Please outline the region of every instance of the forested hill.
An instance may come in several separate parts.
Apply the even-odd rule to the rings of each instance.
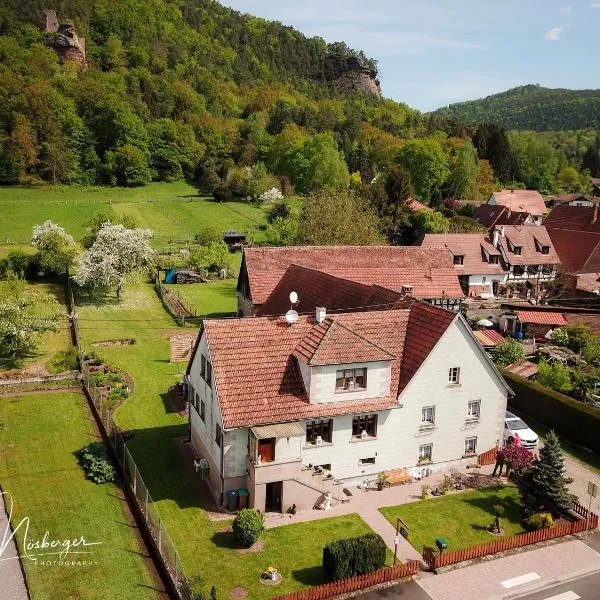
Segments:
[[[542,131],[551,130],[561,131],[593,128],[600,129],[600,90],[583,90],[551,89],[536,85],[525,85],[481,99],[453,104],[437,110],[436,114],[454,118],[458,121],[473,124],[492,122],[509,129]]]
[[[0,183],[40,178],[64,183],[137,185],[147,181],[197,177],[199,170],[223,173],[229,163],[250,166],[262,161],[273,172],[286,175],[286,165],[274,165],[274,144],[282,131],[299,143],[320,135],[315,142],[324,152],[341,151],[346,160],[376,165],[387,162],[400,137],[419,136],[426,122],[419,113],[402,104],[378,98],[377,62],[341,43],[327,44],[322,38],[309,38],[290,27],[239,13],[210,0],[3,0],[0,12]],[[72,21],[78,38],[85,38],[86,61],[66,47],[61,32],[44,33],[44,9],[55,8],[60,25]]]

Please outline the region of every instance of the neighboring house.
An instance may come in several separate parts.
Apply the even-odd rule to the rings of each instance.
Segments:
[[[549,202],[551,207],[560,206],[582,206],[589,207],[594,205],[594,197],[588,194],[578,193],[569,193],[567,194],[562,194],[555,197],[551,198]]]
[[[505,339],[499,332],[492,329],[482,329],[473,331],[476,338],[483,348],[487,350],[492,349],[498,345],[503,343]]]
[[[474,216],[474,220],[481,225],[489,230],[494,228],[497,225],[512,225],[537,224],[537,219],[526,212],[515,212],[505,206],[499,205],[482,204],[476,210]]]
[[[505,207],[514,213],[527,213],[531,216],[535,224],[541,224],[548,211],[542,196],[538,191],[532,190],[503,190],[492,193],[488,200],[487,205],[494,206],[500,205]]]
[[[600,178],[591,178],[592,190],[592,196],[596,197],[600,197]]]
[[[502,255],[501,261],[507,270],[507,285],[528,295],[539,295],[549,284],[555,280],[560,260],[545,226],[526,225],[522,226],[505,226],[495,227],[492,233],[492,244],[499,249]]]
[[[407,205],[414,211],[434,212],[434,209],[426,205],[415,199],[409,197],[406,201]]]
[[[504,370],[508,372],[525,378],[530,379],[535,376],[538,372],[538,366],[534,363],[531,362],[524,359],[522,359],[504,367]]]
[[[237,286],[238,316],[258,315],[262,307],[291,266],[296,265],[369,286],[376,285],[441,306],[458,310],[464,296],[450,257],[436,250],[412,246],[408,247],[382,246],[300,246],[296,247],[277,247],[245,248]]]
[[[191,443],[196,456],[209,461],[208,482],[217,500],[222,503],[229,490],[247,488],[251,507],[267,511],[287,511],[294,503],[298,509],[313,507],[328,490],[340,499],[343,486],[376,478],[377,473],[391,469],[421,467],[435,471],[472,464],[477,455],[501,443],[509,388],[476,340],[462,315],[416,300],[407,308],[328,315],[323,307],[289,325],[283,317],[264,317],[206,320],[186,373]]]
[[[600,268],[600,222],[598,218],[598,207],[596,203],[592,207],[556,206],[549,216],[545,224],[556,251],[561,261],[562,282],[565,286],[567,295],[586,297],[596,296],[599,288]]]
[[[563,312],[559,312],[562,309],[546,310],[530,309],[525,307],[521,309],[513,309],[509,312],[501,316],[499,320],[501,330],[514,336],[520,333],[525,337],[545,337],[553,328],[567,326],[568,323]]]
[[[450,255],[465,294],[470,297],[485,295],[498,295],[501,285],[506,284],[508,277],[508,271],[502,263],[502,255],[500,250],[493,245],[491,240],[488,236],[480,234],[425,234],[420,247],[445,249]]]

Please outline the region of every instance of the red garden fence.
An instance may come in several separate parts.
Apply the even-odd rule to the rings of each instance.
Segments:
[[[414,576],[418,573],[420,566],[420,561],[410,561],[401,565],[383,568],[377,571],[354,577],[324,584],[316,587],[309,588],[274,598],[273,600],[322,600],[335,597],[339,595],[356,591],[380,584],[394,581]]]
[[[582,518],[572,522],[564,523],[545,529],[522,533],[506,538],[501,538],[482,544],[458,550],[443,552],[439,554],[432,548],[423,548],[423,559],[431,568],[435,569],[488,555],[561,537],[583,532],[587,529],[592,530],[598,526],[598,515],[592,512],[588,513],[587,509],[578,503],[573,503],[572,511]]]
[[[482,466],[493,464],[495,463],[498,450],[497,446],[479,455],[478,460],[478,464]]]

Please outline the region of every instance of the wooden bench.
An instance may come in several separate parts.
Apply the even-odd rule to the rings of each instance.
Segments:
[[[399,468],[383,472],[386,477],[386,485],[394,485],[408,483],[412,481],[412,477],[410,471],[406,468]]]

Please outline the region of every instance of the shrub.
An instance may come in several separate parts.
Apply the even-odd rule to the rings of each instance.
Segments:
[[[380,535],[370,533],[358,537],[339,540],[332,542],[323,548],[323,568],[328,578],[334,581],[375,571],[385,566],[386,546]]]
[[[421,499],[425,500],[425,499],[429,498],[430,494],[430,490],[428,485],[427,484],[423,484],[421,487]]]
[[[223,185],[218,185],[213,191],[213,196],[216,201],[221,202],[229,202],[233,200],[233,194],[229,188]]]
[[[267,216],[267,221],[271,224],[278,218],[286,219],[290,217],[292,212],[290,204],[284,201],[280,201],[273,204]]]
[[[250,547],[257,541],[261,533],[264,529],[264,518],[261,513],[254,509],[241,509],[233,521],[233,532],[236,539],[239,543],[245,547]]]
[[[52,373],[61,373],[67,371],[73,371],[79,369],[79,353],[77,348],[73,347],[69,349],[57,352],[52,359],[49,366],[49,371]]]
[[[109,458],[105,447],[102,442],[94,442],[85,447],[77,452],[77,456],[87,478],[98,484],[115,481],[116,475],[116,471]]]
[[[538,530],[548,528],[554,526],[554,522],[552,517],[550,513],[546,512],[539,513],[535,513],[531,515],[525,519],[525,523],[528,529],[533,530]]]

